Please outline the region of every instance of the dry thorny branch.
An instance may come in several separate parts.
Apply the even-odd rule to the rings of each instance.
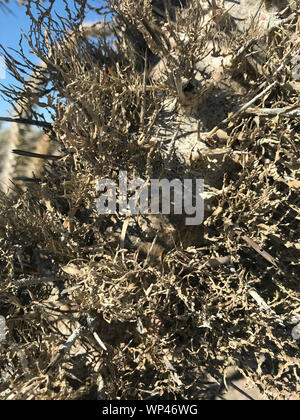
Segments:
[[[299,47],[299,2],[292,2],[279,10],[275,26],[262,26],[258,12],[245,30],[239,27],[226,7],[227,2],[123,0],[109,0],[108,5],[115,15],[108,31],[104,24],[95,24],[96,36],[90,39],[82,26],[89,3],[80,1],[68,13],[68,19],[59,18],[42,2],[27,0],[26,7],[33,24],[25,39],[42,64],[34,66],[20,49],[17,56],[2,47],[9,71],[24,87],[2,86],[2,92],[14,105],[18,118],[40,121],[53,145],[50,152],[42,153],[44,163],[33,183],[15,183],[10,195],[1,194],[0,233],[0,314],[5,317],[7,328],[6,339],[0,342],[1,398],[25,399],[90,398],[113,398],[209,398],[211,377],[221,387],[231,365],[271,399],[295,398],[299,389],[299,355],[295,325],[299,320],[299,197],[299,82],[293,78],[293,60]],[[130,178],[202,176],[206,182],[207,200],[204,226],[188,229],[178,215],[149,217],[98,214],[96,210],[96,179],[108,177],[117,181],[119,169],[127,169]],[[53,117],[53,124],[45,124],[37,106],[46,107]],[[104,21],[106,10],[98,9],[99,21]],[[25,150],[26,155],[37,161],[37,156]]]

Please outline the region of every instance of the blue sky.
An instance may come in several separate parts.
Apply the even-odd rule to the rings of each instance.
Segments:
[[[28,31],[30,24],[30,20],[28,16],[26,16],[25,7],[19,6],[16,0],[10,0],[9,7],[12,13],[5,12],[0,8],[0,42],[6,50],[9,47],[19,50],[19,41],[22,29],[25,35]],[[3,62],[0,56],[0,82],[7,86],[15,81],[6,71],[4,80],[3,77]],[[0,96],[0,116],[8,116],[9,112],[11,108],[9,103],[5,101]],[[66,16],[64,9],[64,4],[62,0],[55,0],[55,11],[62,16]],[[35,56],[29,53],[29,49],[25,40],[24,39],[23,44],[24,51],[27,56],[30,57],[33,63],[39,63]],[[90,12],[87,16],[87,21],[94,21],[100,18],[95,12]],[[90,2],[93,6],[98,7],[102,6],[106,4],[106,0],[95,0]],[[73,2],[72,1],[68,1],[71,11]],[[45,2],[46,5],[49,2]]]

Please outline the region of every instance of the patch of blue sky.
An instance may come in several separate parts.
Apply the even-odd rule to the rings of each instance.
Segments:
[[[10,11],[4,10],[0,10],[0,44],[12,55],[17,59],[19,58],[16,51],[20,50],[19,44],[22,33],[27,34],[29,31],[31,22],[29,16],[26,15],[26,9],[24,6],[20,6],[16,0],[11,0],[8,6],[9,6]],[[6,87],[11,87],[15,86],[20,87],[20,85],[5,67],[4,58],[0,54],[0,83]],[[25,55],[33,64],[38,65],[40,60],[30,51],[30,47],[27,43],[26,39],[23,38],[22,47]],[[62,0],[55,0],[53,11],[59,16],[67,19],[67,13],[65,9],[65,2]],[[4,96],[0,96],[0,116],[7,116],[11,115],[11,106]],[[87,13],[85,21],[90,22],[95,22],[99,20],[99,14],[95,11],[92,10]],[[93,0],[89,3],[95,8],[105,7],[107,4],[106,0]],[[46,108],[39,108],[37,111],[44,116],[47,121],[53,120]],[[67,0],[68,6],[71,12],[75,14],[76,11],[73,0]],[[46,7],[49,5],[49,1],[44,1],[42,6]],[[1,127],[5,128],[6,124]]]

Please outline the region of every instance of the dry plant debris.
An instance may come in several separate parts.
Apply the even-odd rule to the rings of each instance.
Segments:
[[[44,159],[35,183],[15,181],[9,194],[2,193],[0,199],[0,315],[6,319],[7,335],[0,342],[0,395],[2,399],[213,399],[222,391],[233,368],[268,399],[299,399],[299,136],[299,101],[300,83],[295,76],[295,58],[299,52],[299,1],[282,2],[240,1],[231,9],[227,1],[107,0],[114,17],[109,27],[98,23],[91,39],[84,31],[85,14],[92,6],[85,1],[75,1],[76,8],[67,9],[68,19],[60,18],[42,2],[27,0],[26,5],[32,24],[26,40],[43,65],[34,67],[21,50],[16,58],[2,46],[9,70],[22,84],[22,88],[2,86],[2,92],[16,107],[20,119],[43,120],[34,104],[47,108],[53,117],[53,124],[44,128],[52,146],[51,152],[60,159]],[[96,210],[96,182],[98,178],[118,179],[119,169],[126,169],[130,177],[204,177],[206,190],[205,223],[197,229],[184,228],[182,217],[99,215]],[[24,75],[34,73],[36,83],[26,83]],[[107,10],[98,8],[99,22],[104,21]],[[16,166],[16,179],[22,179]]]

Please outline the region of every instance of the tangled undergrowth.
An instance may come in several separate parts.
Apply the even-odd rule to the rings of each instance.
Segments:
[[[299,322],[299,114],[291,115],[299,106],[300,81],[293,79],[293,60],[300,43],[293,34],[298,30],[298,9],[293,3],[283,11],[282,18],[293,17],[262,36],[255,18],[246,32],[231,27],[229,16],[221,7],[206,15],[200,0],[182,2],[170,1],[166,10],[163,2],[144,0],[111,0],[107,3],[114,14],[114,36],[85,37],[81,25],[90,6],[84,1],[76,2],[76,15],[70,9],[68,19],[59,19],[52,11],[52,2],[46,14],[43,3],[27,1],[27,11],[33,23],[26,40],[43,65],[33,66],[20,51],[29,71],[34,71],[39,82],[39,96],[26,82],[22,89],[2,88],[4,95],[21,104],[20,117],[38,120],[43,118],[31,104],[47,107],[54,120],[45,130],[57,148],[56,158],[46,159],[42,174],[25,184],[15,183],[10,194],[2,194],[0,204],[0,315],[6,319],[7,335],[0,343],[0,398],[27,399],[209,399],[226,380],[228,370],[233,367],[271,399],[295,399],[299,391],[299,350],[295,325]],[[148,216],[99,215],[96,208],[96,183],[100,177],[118,181],[119,170],[127,170],[128,177],[149,179],[165,172],[184,177],[206,168],[208,178],[216,165],[215,181],[205,187],[212,195],[206,208],[204,225],[197,229],[182,228],[182,218],[164,217],[153,227],[142,229],[142,221]],[[191,148],[181,164],[166,145],[176,142],[175,128],[192,119],[199,125],[197,140],[203,145],[190,158]],[[225,60],[221,66],[211,58],[211,78],[198,68],[212,48],[214,55]],[[23,80],[21,63],[6,52],[8,67],[17,80]],[[162,141],[160,120],[171,113],[170,134]],[[208,123],[201,117],[207,113],[215,113]],[[106,12],[98,8],[99,21]],[[159,78],[154,71],[162,63]],[[250,61],[260,54],[260,63]]]

